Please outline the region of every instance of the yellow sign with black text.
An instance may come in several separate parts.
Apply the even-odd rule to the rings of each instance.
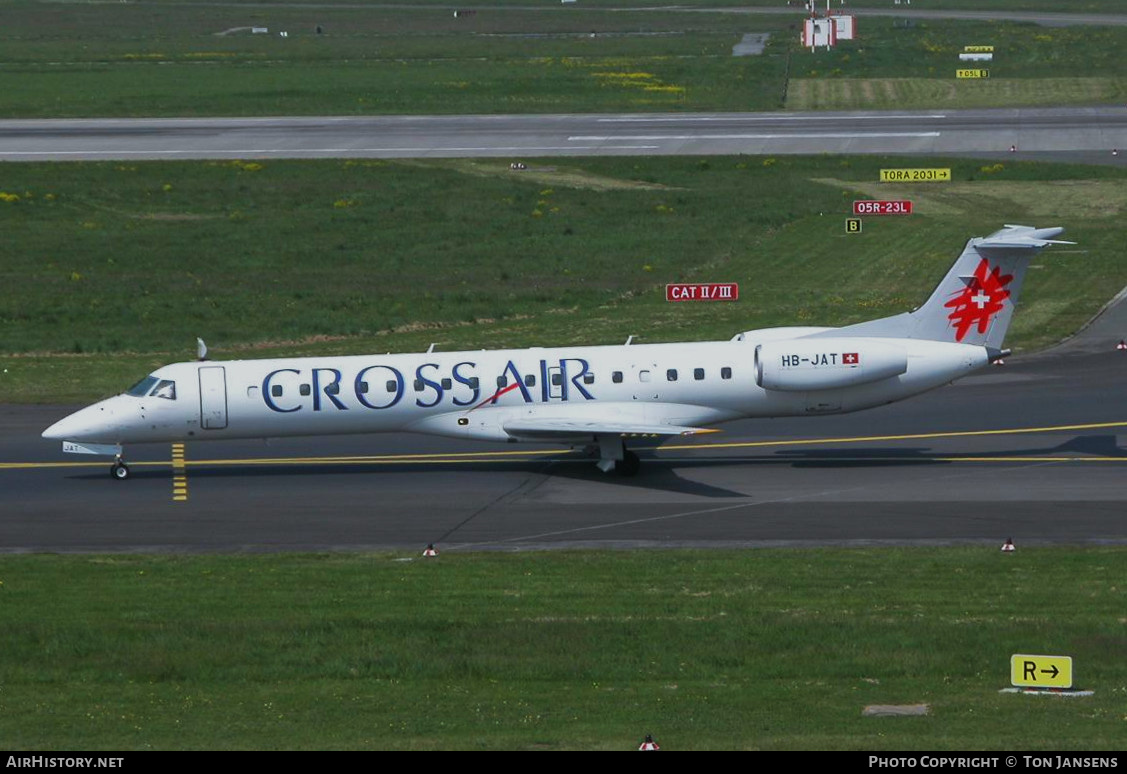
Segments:
[[[1016,687],[1057,688],[1067,689],[1073,686],[1072,657],[1016,654],[1011,656],[1011,684]]]
[[[951,168],[904,168],[902,169],[880,169],[880,182],[951,182]]]
[[[965,52],[974,53],[990,53],[994,52],[994,45],[967,45],[963,47]]]
[[[859,218],[850,218],[846,220],[846,233],[861,233],[862,229],[862,220]]]
[[[984,79],[989,78],[989,70],[985,69],[956,69],[956,75],[957,79]]]

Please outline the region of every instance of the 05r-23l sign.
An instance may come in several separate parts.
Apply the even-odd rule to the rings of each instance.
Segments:
[[[853,205],[853,215],[907,215],[912,214],[913,204],[911,200],[854,200]]]

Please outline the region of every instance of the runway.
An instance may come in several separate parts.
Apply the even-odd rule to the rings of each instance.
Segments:
[[[1127,148],[1127,107],[791,113],[439,116],[144,119],[0,120],[0,161],[267,158],[392,158],[491,157],[518,159],[549,156],[771,154],[996,154],[1016,147],[1018,157],[1035,158],[1060,153],[1075,161],[1108,160],[1112,149]]]
[[[1127,355],[1113,350],[1127,325],[1121,305],[1065,348],[1010,361],[918,399],[849,416],[733,422],[722,433],[644,453],[642,472],[630,480],[604,475],[579,454],[553,448],[475,444],[419,436],[393,435],[189,444],[183,451],[183,485],[174,477],[172,448],[164,444],[127,450],[135,475],[125,483],[111,480],[106,460],[65,455],[39,432],[76,407],[0,406],[0,551],[233,551],[410,549],[437,542],[442,550],[566,547],[727,546],[995,542],[1011,537],[1020,544],[1127,540],[1125,462],[1120,436],[1127,432]],[[620,154],[815,153],[999,154],[1015,143],[1023,156],[1109,157],[1111,147],[1127,147],[1127,108],[880,113],[213,119],[0,121],[0,160],[155,158],[537,156]]]
[[[73,407],[0,407],[0,551],[195,552],[415,549],[434,541],[443,550],[519,550],[568,547],[772,546],[998,543],[1011,536],[1019,546],[1052,543],[1127,542],[1127,454],[1121,439],[1127,434],[1126,359],[1099,329],[1068,347],[996,366],[917,399],[848,416],[734,422],[721,434],[673,443],[643,455],[642,472],[630,480],[603,474],[581,455],[549,447],[478,444],[400,434],[258,442],[203,442],[186,445],[184,499],[176,499],[168,444],[128,449],[134,474],[127,483],[111,480],[105,459],[63,455],[54,443],[39,439],[40,430]]]

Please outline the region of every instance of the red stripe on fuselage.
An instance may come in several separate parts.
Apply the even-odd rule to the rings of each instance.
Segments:
[[[495,403],[498,398],[519,386],[519,383],[514,381],[514,383],[498,390],[494,395],[486,399],[469,410],[472,411],[489,403]]]

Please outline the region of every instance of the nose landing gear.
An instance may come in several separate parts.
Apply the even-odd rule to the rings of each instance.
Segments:
[[[111,476],[116,480],[123,481],[129,478],[130,474],[129,468],[125,463],[122,457],[118,456],[111,467]]]

